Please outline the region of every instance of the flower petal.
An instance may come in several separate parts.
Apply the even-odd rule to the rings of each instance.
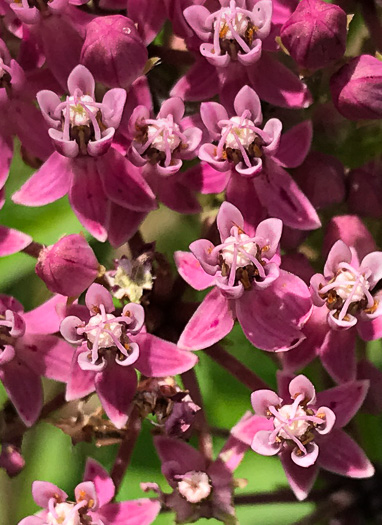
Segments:
[[[93,483],[97,492],[98,500],[99,507],[102,507],[113,499],[115,492],[115,487],[113,482],[108,473],[98,462],[91,458],[88,458],[85,467],[84,477],[84,481],[89,481]]]
[[[290,450],[284,450],[280,456],[281,461],[287,478],[291,488],[299,501],[304,500],[308,495],[316,479],[318,471],[317,461],[314,465],[306,468],[302,468],[292,461]]]
[[[204,271],[199,262],[193,254],[189,252],[179,251],[175,251],[174,257],[178,272],[185,281],[196,290],[203,290],[213,285],[215,278]]]

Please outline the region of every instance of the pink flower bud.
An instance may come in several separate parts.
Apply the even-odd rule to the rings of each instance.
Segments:
[[[286,22],[281,29],[280,35],[283,43],[292,57],[300,67],[313,70],[325,67],[333,61],[342,57],[346,49],[347,27],[347,17],[345,12],[337,6],[327,3],[322,0],[302,0],[292,15]]]
[[[79,295],[92,284],[98,274],[99,264],[92,249],[81,235],[73,234],[64,237],[55,244],[44,249],[40,253],[36,267],[36,273],[45,283],[49,290],[66,296],[75,297]]]
[[[345,117],[351,120],[370,119],[380,119],[382,116],[382,62],[376,58],[369,55],[362,55],[353,59],[339,70],[331,79],[330,85],[333,101],[338,111]]]
[[[124,16],[118,15],[97,17],[87,25],[86,36],[81,55],[81,61],[93,74],[97,81],[101,82],[109,87],[128,87],[142,72],[148,57],[147,50],[132,20]]]

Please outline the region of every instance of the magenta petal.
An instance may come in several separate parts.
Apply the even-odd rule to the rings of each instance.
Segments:
[[[137,212],[120,206],[109,201],[108,206],[108,213],[107,217],[106,228],[108,235],[108,240],[113,247],[118,247],[131,238],[136,232],[147,214],[147,212]]]
[[[114,496],[115,492],[115,487],[113,482],[108,473],[98,462],[91,458],[88,458],[85,467],[84,477],[84,481],[88,481],[92,482],[95,486],[96,491],[98,498],[98,502],[99,508],[106,504],[110,502]]]
[[[56,336],[52,335],[34,335],[26,334],[23,338],[17,345],[17,353],[28,366],[32,370],[37,374],[57,381],[68,382],[70,371],[73,354],[73,348],[67,342]]]
[[[162,464],[171,462],[174,463],[174,474],[183,474],[191,470],[202,471],[206,470],[206,461],[201,453],[190,445],[182,441],[162,436],[158,436],[154,438],[154,444]]]
[[[107,154],[97,159],[97,165],[102,181],[105,194],[115,203],[121,206],[140,212],[148,211],[156,208],[155,197],[150,188],[143,178],[140,169],[135,166],[112,147]]]
[[[354,247],[360,262],[367,254],[376,250],[376,245],[372,235],[359,217],[355,215],[346,215],[344,216],[337,216],[332,218],[327,227],[324,239],[323,248],[324,255],[328,253],[336,241],[341,240],[349,247]],[[350,263],[350,259],[347,257],[346,262]]]
[[[280,270],[280,277],[270,284],[267,288],[260,291],[245,292],[241,298],[236,303],[236,314],[246,336],[253,345],[266,351],[282,351],[294,347],[305,338],[301,330],[311,314],[311,302],[309,290],[303,281],[293,274]]]
[[[97,159],[86,157],[74,159],[72,166],[74,174],[74,178],[69,193],[69,200],[73,209],[83,226],[99,241],[104,242],[108,236],[104,226],[106,219],[107,201],[96,166]]]
[[[37,505],[43,508],[47,509],[50,499],[57,497],[58,502],[63,502],[67,500],[68,495],[61,489],[52,483],[45,481],[34,481],[32,484],[32,495],[34,500]]]
[[[183,175],[187,180],[188,185],[197,191],[203,194],[218,193],[222,192],[227,185],[231,172],[229,171],[223,172],[216,170],[206,162],[202,162],[185,171]]]
[[[95,386],[94,382],[96,373],[94,371],[82,370],[78,364],[78,358],[79,354],[83,352],[83,349],[79,349],[74,353],[72,362],[71,373],[67,383],[66,394],[66,400],[71,401],[75,399],[80,399],[91,393],[95,390]]]
[[[54,295],[53,297],[38,307],[28,312],[23,314],[23,318],[26,324],[26,332],[29,334],[52,334],[59,331],[61,321],[61,317],[58,311],[60,307],[66,305],[66,297],[59,295]]]
[[[32,426],[38,418],[41,410],[43,399],[42,387],[40,377],[28,368],[16,357],[10,362],[2,365],[0,372],[0,378],[9,397],[16,409],[20,417],[27,427]]]
[[[189,351],[180,350],[176,345],[150,334],[139,334],[134,336],[134,340],[139,346],[139,357],[134,366],[144,375],[150,377],[161,377],[171,375],[171,376],[182,373],[192,368],[198,360],[195,354]]]
[[[190,350],[197,350],[206,348],[222,339],[232,330],[234,323],[233,315],[230,308],[229,302],[221,293],[218,288],[214,288],[206,297],[193,315],[183,331],[178,342],[178,347]]]
[[[69,158],[64,157],[55,151],[36,173],[12,196],[12,200],[17,204],[29,206],[39,206],[51,203],[64,196],[69,190],[71,179],[71,162]]]
[[[361,380],[359,381],[352,381],[344,384],[318,393],[316,405],[328,407],[334,412],[336,417],[335,428],[344,427],[356,414],[362,405],[366,397],[369,387],[369,380]]]
[[[105,523],[109,523],[115,525],[151,525],[159,513],[161,506],[160,502],[145,498],[131,501],[125,501],[118,503],[110,503],[101,508],[97,513]]]
[[[366,379],[371,383],[367,393],[362,409],[374,415],[379,415],[382,411],[382,371],[380,370],[366,359],[362,359],[358,364],[358,370],[357,377],[360,379]]]
[[[260,201],[267,209],[269,215],[279,218],[287,225],[300,230],[307,230],[319,228],[321,223],[319,218],[315,210],[310,202],[290,176],[282,167],[267,159],[265,173],[254,179],[255,186],[259,194]]]
[[[199,262],[193,254],[189,252],[178,251],[173,254],[178,271],[182,278],[196,290],[203,290],[213,285],[215,278],[204,271]]]
[[[32,242],[32,238],[28,235],[13,229],[8,228],[0,225],[0,257],[10,255],[18,252],[22,250]]]
[[[115,363],[109,362],[105,369],[101,372],[96,374],[95,382],[96,390],[106,414],[117,428],[122,428],[126,423],[128,419],[128,412],[136,391],[137,381],[136,373],[134,369],[130,367],[122,367]]]
[[[336,382],[344,382],[354,380],[356,376],[356,357],[355,353],[356,333],[354,329],[344,330],[333,330],[328,325],[326,337],[318,351],[322,363],[330,375],[334,378]]]
[[[285,450],[280,456],[281,461],[287,478],[290,485],[298,500],[304,500],[308,495],[313,486],[318,473],[317,463],[307,468],[302,468],[292,461],[290,450]]]
[[[199,59],[176,84],[170,93],[171,96],[178,96],[186,100],[194,101],[205,100],[213,97],[218,92],[219,84],[216,72],[216,68],[210,64],[204,59]]]
[[[261,99],[266,101],[276,106],[294,108],[304,108],[309,106],[312,101],[311,95],[306,85],[289,69],[269,54],[263,52],[261,57],[256,66],[248,69],[249,78],[252,86]]]
[[[13,155],[13,140],[11,136],[4,136],[0,134],[0,187],[1,189],[4,185],[8,176],[9,170]]]
[[[179,213],[190,214],[198,213],[202,210],[194,191],[181,182],[178,177],[173,177],[163,178],[162,176],[158,182],[158,194],[159,200],[165,204],[169,208]]]
[[[299,124],[298,124],[290,129],[282,135],[277,153],[273,157],[281,166],[289,168],[294,168],[300,165],[305,159],[310,149],[312,140],[313,130],[312,121],[305,121]]]
[[[329,435],[316,439],[320,447],[320,453],[317,462],[321,467],[331,472],[354,478],[365,478],[373,476],[375,471],[373,466],[357,443],[341,429],[334,429]]]
[[[145,45],[149,45],[159,32],[165,20],[166,15],[166,11],[161,1],[153,3],[151,0],[127,0],[127,12],[129,17],[137,24],[137,28]],[[126,8],[126,4],[125,2],[124,8]]]
[[[247,412],[235,426],[231,430],[231,434],[238,440],[249,446],[251,445],[253,438],[256,433],[261,430],[270,430],[274,429],[273,422],[265,417],[254,415],[249,415],[252,413]]]

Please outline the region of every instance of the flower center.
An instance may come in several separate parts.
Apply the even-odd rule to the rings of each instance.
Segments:
[[[258,251],[258,247],[247,234],[241,233],[237,237],[231,236],[226,239],[224,243],[225,247],[221,251],[222,258],[227,265],[231,266],[235,260],[236,267],[244,267],[252,263],[253,257],[255,257]]]
[[[246,110],[241,116],[235,116],[228,120],[221,120],[218,124],[221,129],[221,137],[217,147],[216,156],[219,158],[227,159],[235,164],[242,162],[248,167],[252,167],[252,159],[262,157],[263,154],[262,149],[263,141],[257,132],[259,131],[254,122],[248,119],[249,111]]]
[[[236,6],[236,0],[231,0],[230,7],[223,8],[209,16],[206,21],[207,26],[212,22],[214,35],[213,36],[214,52],[217,54],[223,54],[228,53],[232,59],[236,59],[239,52],[242,53],[249,53],[255,36],[256,28],[251,19],[251,12]]]
[[[57,503],[51,511],[46,516],[46,520],[47,525],[80,525],[81,523],[80,517],[78,511],[78,506],[73,503],[65,503]]]
[[[350,321],[349,315],[354,315],[362,310],[371,309],[375,307],[375,302],[369,290],[370,286],[368,280],[369,274],[362,274],[347,263],[342,262],[339,266],[339,269],[333,279],[326,285],[320,287],[319,292],[321,298],[324,299],[329,310],[335,310],[334,316],[340,320]]]
[[[147,131],[148,141],[150,141],[151,146],[162,152],[166,152],[167,147],[172,152],[178,147],[181,142],[179,126],[173,122],[173,119],[167,118],[161,118],[154,121],[153,124],[149,125]]]
[[[276,415],[274,422],[275,429],[280,427],[280,421],[286,420],[288,422],[282,425],[279,431],[278,436],[285,439],[290,439],[290,435],[297,437],[303,436],[311,426],[310,422],[306,418],[306,411],[300,406],[295,410],[293,405],[286,405],[277,410],[281,420],[278,420]]]
[[[67,102],[65,106],[62,111],[64,119],[68,119],[68,108],[69,110],[69,121],[71,126],[90,126],[92,122],[92,116],[95,117],[99,110],[95,105],[93,98],[88,95],[83,95],[79,97],[71,96],[67,98]]]
[[[190,471],[183,475],[178,477],[182,479],[178,483],[178,490],[181,495],[189,502],[195,504],[200,502],[207,498],[211,493],[212,489],[210,480],[208,476],[205,472],[195,471]]]
[[[111,314],[97,314],[92,317],[85,328],[86,334],[89,341],[94,344],[97,339],[98,348],[109,348],[115,345],[115,338],[118,339],[122,336],[122,326],[117,322],[110,322],[116,317]]]

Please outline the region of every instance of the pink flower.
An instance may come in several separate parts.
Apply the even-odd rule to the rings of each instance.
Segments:
[[[111,502],[114,497],[115,491],[114,483],[102,466],[93,459],[88,459],[85,468],[84,481],[77,485],[74,491],[75,501],[68,500],[68,495],[58,487],[50,482],[34,481],[32,485],[32,493],[35,503],[44,509],[36,515],[29,516],[20,521],[18,525],[44,525],[48,523],[52,525],[66,524],[71,525],[79,525],[85,522],[112,525],[123,523],[127,525],[151,525],[160,511],[160,502],[148,499],[141,499],[116,503]]]
[[[277,252],[282,226],[281,220],[275,219],[268,219],[260,223],[252,236],[245,233],[243,217],[238,209],[226,201],[221,207],[217,217],[217,224],[222,243],[216,246],[206,239],[196,241],[190,245],[192,255],[185,252],[176,252],[175,257],[179,272],[190,285],[199,290],[215,285],[191,318],[180,337],[178,344],[181,348],[194,349],[203,349],[217,342],[230,332],[236,317],[250,342],[259,348],[270,351],[286,350],[299,344],[304,337],[301,329],[308,319],[311,311],[311,303],[308,290],[304,282],[294,275],[279,269],[279,258]]]
[[[332,472],[355,478],[371,477],[374,473],[374,468],[361,449],[341,428],[346,425],[359,409],[365,398],[369,385],[369,381],[353,381],[317,394],[313,385],[303,374],[293,378],[281,372],[278,376],[280,397],[275,392],[268,390],[254,391],[251,397],[252,405],[256,415],[261,417],[264,425],[268,425],[267,429],[258,430],[259,422],[255,415],[253,420],[254,434],[251,447],[254,451],[265,456],[279,455],[287,477],[292,489],[299,500],[306,498],[316,478],[319,466]]]
[[[54,201],[69,193],[69,200],[80,222],[100,241],[105,241],[107,237],[113,245],[120,245],[133,235],[148,211],[156,207],[154,196],[149,187],[142,177],[140,170],[132,165],[124,156],[111,146],[116,128],[121,120],[126,94],[125,89],[117,88],[109,90],[105,95],[101,104],[95,101],[95,83],[92,75],[84,66],[78,65],[68,77],[68,87],[69,95],[63,103],[55,93],[48,91],[38,92],[38,98],[44,118],[50,125],[49,134],[57,151],[53,153],[41,168],[13,196],[14,202],[30,206],[40,206]]]
[[[180,350],[173,344],[143,332],[144,311],[142,306],[132,303],[125,305],[120,314],[114,315],[115,309],[111,294],[100,284],[92,284],[86,293],[85,300],[88,311],[81,311],[81,317],[69,316],[62,321],[60,329],[65,339],[78,347],[73,359],[71,373],[68,383],[66,396],[68,400],[80,398],[96,390],[107,415],[119,429],[123,427],[128,419],[129,409],[136,391],[137,381],[135,367],[146,377],[160,377],[182,373],[194,366],[198,358],[191,352]]]
[[[30,312],[24,313],[22,305],[14,298],[3,295],[0,298],[0,378],[8,395],[23,422],[29,427],[37,420],[42,406],[43,394],[40,376],[42,376],[64,382],[68,380],[73,351],[71,347],[60,338],[52,334],[58,331],[60,320],[55,308],[60,302],[64,303],[64,298],[57,296]]]

